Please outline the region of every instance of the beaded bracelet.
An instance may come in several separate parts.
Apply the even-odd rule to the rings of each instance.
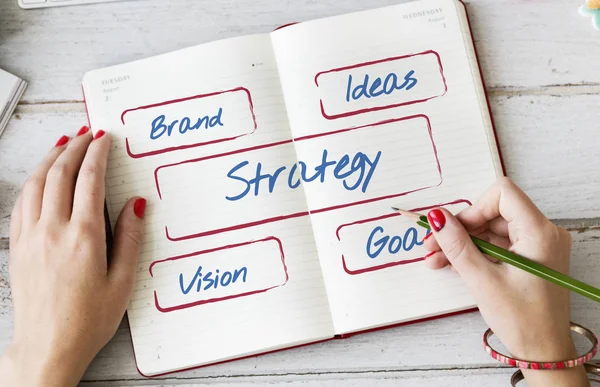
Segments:
[[[591,350],[584,355],[575,359],[556,362],[534,362],[516,359],[503,354],[493,349],[489,344],[489,339],[494,333],[490,328],[484,333],[483,338],[484,347],[486,351],[491,357],[500,362],[513,367],[517,367],[523,369],[548,370],[571,368],[582,365],[590,360],[596,355],[598,348],[598,340],[596,336],[592,331],[577,324],[571,322],[570,327],[571,331],[575,332],[584,336],[593,344]]]

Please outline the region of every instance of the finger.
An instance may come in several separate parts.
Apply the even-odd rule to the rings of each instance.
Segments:
[[[466,209],[456,215],[457,219],[461,222],[469,234],[476,235],[489,230],[501,236],[505,237],[509,237],[509,224],[504,218],[500,217],[495,218],[482,224],[478,213],[471,210]]]
[[[494,273],[497,268],[484,257],[471,240],[472,239],[458,219],[447,210],[442,208],[430,211],[427,216],[430,225],[438,243],[448,260],[455,268],[471,289],[477,289],[477,285],[483,281],[487,281]]]
[[[443,252],[442,251],[438,251],[429,256],[425,257],[425,262],[429,269],[436,270],[442,269],[450,265],[450,263]]]
[[[105,135],[105,131],[99,130],[96,133],[92,142],[89,146],[86,153],[78,175],[74,194],[72,215],[71,219],[88,220],[102,219],[104,214],[105,186],[105,181],[107,161],[110,148],[110,135]]]
[[[503,237],[494,233],[495,232],[493,232],[489,230],[484,232],[477,235],[476,234],[477,237],[495,245],[502,248],[506,250],[510,247],[511,243],[509,239],[507,237]]]
[[[486,230],[474,235],[479,238],[505,249],[509,248],[511,244],[508,238],[497,234],[490,230]],[[438,243],[433,234],[428,234],[432,236],[424,240],[424,247],[431,252],[440,252],[441,249]],[[449,263],[442,251],[442,254],[436,255],[437,260],[445,262],[441,267],[443,267]],[[486,255],[486,256],[491,262],[498,263],[497,259],[490,257]]]
[[[58,219],[69,220],[71,216],[73,200],[75,180],[88,147],[92,139],[88,126],[83,126],[64,152],[58,158],[49,170],[44,191],[42,207],[42,216],[46,216],[50,219]]]
[[[507,238],[509,237],[509,225],[507,221],[503,218],[499,217],[494,219],[489,222],[489,230],[499,236]]]
[[[144,228],[144,217],[146,205],[146,200],[142,198],[132,198],[127,203],[122,210],[115,227],[114,242],[109,270],[109,278],[113,284],[118,299],[128,300],[133,290],[136,272],[136,267],[140,253],[142,240],[141,240]]]
[[[22,209],[22,194],[19,194],[16,201],[12,211],[10,220],[9,243],[11,250],[17,242],[21,233],[21,227],[22,219],[21,221],[22,213],[21,215]]]
[[[39,220],[42,208],[43,196],[49,170],[66,148],[67,143],[69,142],[70,138],[66,136],[62,136],[44,158],[36,167],[33,172],[24,185],[21,194],[22,198],[21,209],[21,232],[25,229],[29,228]]]
[[[527,195],[508,178],[500,178],[474,205],[462,211],[459,217],[460,221],[463,222],[468,230],[473,230],[485,226],[485,224],[499,217],[503,218],[509,223],[519,220],[524,227],[534,229],[542,226],[547,220]]]
[[[423,247],[432,252],[436,251],[440,251],[441,249],[433,233],[431,233],[427,235],[423,241],[424,242]]]

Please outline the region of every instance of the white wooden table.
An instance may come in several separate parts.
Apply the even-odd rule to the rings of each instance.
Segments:
[[[572,231],[574,242],[571,270],[576,277],[600,287],[600,35],[576,10],[583,0],[469,0],[468,7],[508,174],[531,195],[547,215]],[[0,67],[23,77],[31,84],[0,141],[0,352],[9,342],[12,330],[12,308],[7,269],[9,216],[20,187],[35,165],[62,134],[73,134],[86,120],[80,85],[83,72],[222,38],[270,31],[279,25],[397,3],[403,0],[145,0],[25,12],[17,7],[16,0],[0,0]],[[97,357],[84,377],[83,386],[211,385],[254,386],[265,385],[293,387],[303,385],[334,386],[507,386],[511,370],[500,367],[481,348],[481,335],[486,327],[478,313],[470,314],[383,331],[149,380],[144,379],[136,372],[127,325],[123,323],[115,338]],[[600,305],[576,295],[572,297],[573,320],[600,332]]]

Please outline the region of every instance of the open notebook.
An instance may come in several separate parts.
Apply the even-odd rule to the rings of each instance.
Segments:
[[[134,296],[127,311],[137,364],[142,375],[156,375],[351,334],[370,329],[471,309],[475,303],[452,270],[429,271],[424,264],[423,230],[390,211],[390,206],[421,210],[441,205],[458,212],[479,196],[503,171],[463,4],[453,0],[427,0],[293,25],[267,34],[224,40],[88,73],[83,82],[91,128],[109,130],[114,139],[107,176],[108,208],[113,223],[127,199],[135,195],[147,197],[146,228]]]

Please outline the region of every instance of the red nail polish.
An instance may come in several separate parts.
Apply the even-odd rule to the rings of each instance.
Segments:
[[[427,234],[422,240],[422,242],[423,242],[430,238],[433,233],[432,234],[431,232]]]
[[[433,209],[435,210],[430,211],[427,216],[430,224],[435,231],[438,232],[442,230],[446,223],[446,219],[443,213],[443,212],[438,209]]]
[[[138,218],[143,219],[145,213],[146,205],[146,199],[142,198],[138,198],[134,203],[134,209],[133,209],[135,214]]]
[[[435,252],[431,252],[427,254],[424,258],[425,259],[426,259],[434,255],[436,252],[434,251]]]
[[[85,134],[89,131],[89,127],[85,126],[82,126],[80,130],[78,131],[77,136],[81,136]]]
[[[59,147],[64,145],[68,143],[69,139],[69,137],[65,135],[63,135],[57,142],[55,145],[55,147]]]
[[[102,137],[105,133],[103,130],[98,130],[95,135],[94,138],[94,140],[96,140]]]

